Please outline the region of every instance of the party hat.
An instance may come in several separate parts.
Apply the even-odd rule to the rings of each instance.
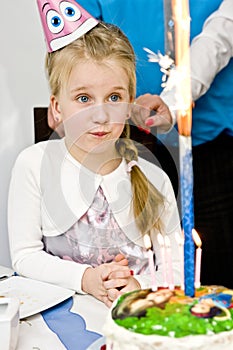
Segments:
[[[62,0],[37,0],[39,10],[43,27],[48,50],[48,52],[52,52],[66,46],[81,36],[86,33],[98,24],[98,21],[93,17],[85,10],[74,0],[70,0],[66,1]]]

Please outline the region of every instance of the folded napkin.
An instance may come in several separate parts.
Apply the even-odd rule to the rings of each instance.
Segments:
[[[91,344],[102,336],[95,332],[87,330],[85,320],[79,315],[70,311],[72,307],[73,303],[73,298],[69,298],[69,299],[41,313],[46,323],[51,330],[56,333],[58,337],[67,350],[86,350],[89,346]],[[49,350],[59,350],[55,347],[50,347]]]

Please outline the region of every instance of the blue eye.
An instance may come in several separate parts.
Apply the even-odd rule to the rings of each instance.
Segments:
[[[77,21],[81,16],[81,12],[77,6],[73,4],[68,1],[64,1],[60,3],[60,7],[62,15],[67,19],[65,20],[72,21]]]
[[[84,96],[80,96],[76,99],[80,102],[82,103],[86,103],[90,100],[89,99],[87,96],[83,95]]]
[[[113,102],[117,102],[119,100],[119,96],[117,95],[111,95],[110,97],[110,101]]]
[[[54,10],[50,10],[49,12],[48,10],[46,21],[47,19],[47,24],[49,29],[52,33],[56,34],[62,31],[64,27],[64,22],[62,18],[59,14],[59,13]]]

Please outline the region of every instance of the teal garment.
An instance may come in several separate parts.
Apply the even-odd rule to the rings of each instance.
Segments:
[[[120,27],[130,40],[136,53],[137,59],[137,95],[148,93],[160,94],[162,89],[161,84],[162,75],[158,64],[147,62],[147,56],[142,47],[146,47],[157,53],[159,51],[164,55],[164,39],[165,35],[164,26],[164,21],[163,0],[78,0],[78,3],[82,6],[95,17],[109,23],[113,23]],[[218,73],[207,93],[198,100],[197,99],[193,113],[192,140],[194,146],[201,144],[214,139],[223,132],[233,136],[233,59],[231,59],[227,67]],[[222,0],[190,0],[191,30],[191,39],[201,32],[203,24],[206,18],[220,6]]]

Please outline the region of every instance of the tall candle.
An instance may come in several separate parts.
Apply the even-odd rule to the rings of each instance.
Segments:
[[[166,264],[165,249],[165,245],[163,236],[159,233],[157,237],[160,248],[161,263],[162,267],[163,275],[163,285],[164,287],[168,287],[167,277]]]
[[[151,277],[152,286],[152,290],[155,291],[157,290],[156,280],[155,271],[154,257],[154,253],[151,248],[151,240],[148,234],[145,234],[144,237],[144,243],[146,250],[147,248],[148,260]]]
[[[170,290],[174,290],[174,283],[173,274],[172,263],[171,246],[169,237],[166,235],[164,239],[166,252],[167,271],[168,281],[169,288]]]
[[[177,120],[179,135],[180,170],[181,188],[182,220],[185,238],[184,245],[184,271],[185,295],[193,297],[195,293],[194,268],[195,262],[194,250],[195,250],[192,234],[192,230],[194,226],[193,199],[193,178],[192,155],[192,142],[191,137],[192,115],[191,81],[190,74],[190,25],[189,4],[189,0],[172,0],[172,11],[174,20],[175,42],[175,61],[177,80],[176,87],[177,109]]]
[[[193,239],[197,247],[196,251],[195,266],[195,288],[200,288],[201,284],[200,282],[201,268],[201,262],[202,250],[201,248],[202,242],[196,230],[194,229],[193,228],[192,233]]]

